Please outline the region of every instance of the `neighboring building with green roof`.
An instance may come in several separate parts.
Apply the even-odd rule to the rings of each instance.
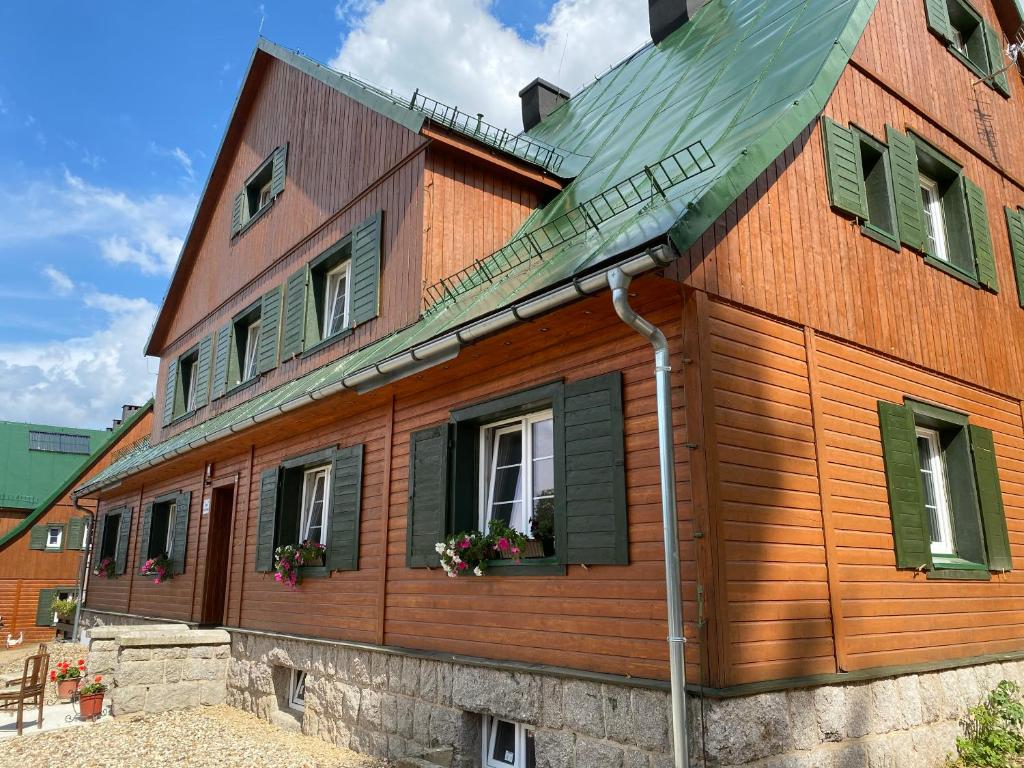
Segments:
[[[77,469],[108,434],[106,430],[100,430],[4,421],[0,421],[0,511],[29,511],[47,497],[61,482]]]

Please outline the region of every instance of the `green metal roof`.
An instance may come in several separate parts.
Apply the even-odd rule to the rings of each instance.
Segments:
[[[90,437],[89,453],[107,435],[106,431],[0,421],[0,508],[32,509],[43,499],[64,479],[87,459],[88,453],[66,453],[44,450],[30,450],[30,432],[58,433]]]
[[[0,548],[16,538],[33,524],[56,502],[70,491],[84,473],[98,460],[147,413],[153,408],[154,400],[150,399],[147,403],[129,415],[115,430],[98,432],[102,437],[92,439],[93,448],[90,454],[83,457],[80,465],[58,485],[51,489],[48,496],[42,501],[16,526],[0,537]]]
[[[774,160],[823,109],[864,30],[876,0],[712,0],[695,17],[657,46],[649,44],[568,101],[528,135],[565,152],[561,173],[575,178],[554,200],[531,215],[507,248],[482,261],[479,273],[465,273],[416,323],[326,366],[265,393],[118,462],[76,492],[85,493],[178,454],[215,435],[274,415],[282,406],[329,387],[370,368],[387,369],[387,361],[423,343],[445,335],[529,297],[578,278],[668,236],[680,253],[689,247]],[[532,233],[561,229],[566,221],[586,219],[591,202],[639,177],[632,187],[643,202],[605,210],[598,225],[550,242],[523,246],[523,257],[510,262],[506,254],[512,245],[530,242]],[[699,142],[714,167],[702,166],[666,187],[651,170]]]

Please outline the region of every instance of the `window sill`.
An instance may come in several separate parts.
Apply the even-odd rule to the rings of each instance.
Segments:
[[[173,417],[172,421],[167,424],[165,428],[168,428],[176,426],[193,416],[201,409],[197,408],[182,413]]]
[[[1008,99],[1009,95],[1002,94],[996,86],[994,77],[979,66],[965,55],[950,44],[947,44],[947,50],[969,70],[986,84],[990,88],[998,93]]]
[[[861,225],[862,234],[897,252],[901,252],[901,247],[900,242],[895,235],[866,222]]]
[[[926,253],[924,256],[925,263],[939,270],[944,272],[961,281],[975,288],[980,288],[980,285],[974,277],[941,260],[937,259]]]
[[[260,374],[256,374],[256,375],[244,381],[238,383],[229,389],[227,389],[221,397],[227,397],[238,393],[256,384],[261,378]]]
[[[531,576],[566,575],[566,566],[555,556],[547,557],[523,559],[517,563],[512,560],[498,559],[488,560],[485,575],[508,576],[520,575]]]
[[[972,562],[954,557],[934,557],[933,562],[934,568],[927,572],[927,579],[932,580],[964,580],[991,581],[991,576],[986,565]]]
[[[338,332],[324,340],[319,342],[301,353],[300,358],[304,359],[333,345],[353,335],[354,329],[350,327],[344,330]]]
[[[274,197],[265,205],[256,212],[231,238],[232,243],[239,238],[272,208],[276,202],[277,197]]]

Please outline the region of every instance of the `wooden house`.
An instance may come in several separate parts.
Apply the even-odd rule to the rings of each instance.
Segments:
[[[0,512],[7,524],[0,531],[0,614],[3,618],[1,641],[23,642],[48,641],[54,638],[57,619],[51,607],[54,598],[68,598],[77,596],[83,558],[87,557],[89,538],[89,521],[96,508],[95,501],[85,500],[76,505],[71,499],[72,489],[107,467],[132,445],[148,438],[152,411],[152,403],[142,408],[126,406],[121,419],[109,430],[89,430],[7,423],[0,424],[7,453],[7,462],[3,482],[6,490],[30,480],[40,483],[35,491],[20,489],[17,497],[31,501],[31,508]],[[16,461],[12,458],[19,447],[29,455]],[[36,463],[47,465],[45,473],[40,467]],[[46,485],[41,482],[44,477],[50,477]]]
[[[687,727],[693,761],[739,765],[937,765],[952,746],[959,715],[1002,677],[1024,678],[1021,559],[1024,555],[1024,150],[1016,140],[1024,88],[1006,42],[1017,38],[1021,9],[1003,0],[650,0],[653,41],[573,97],[541,80],[523,90],[525,133],[516,136],[422,96],[399,98],[263,40],[258,45],[146,352],[162,359],[151,442],[75,490],[130,539],[126,571],[89,589],[90,623],[170,619],[228,628],[234,638],[230,701],[272,719],[295,715],[307,733],[392,758],[447,746],[457,766],[660,766],[670,763],[672,727]],[[447,578],[434,546],[500,518],[530,536],[542,508],[550,520],[548,547],[517,564],[497,558],[482,577]],[[669,623],[674,568],[666,575],[661,488],[673,489],[683,597],[689,722],[670,704]],[[305,567],[296,591],[274,580],[275,549],[312,538],[326,546],[325,562]],[[625,302],[665,334],[670,364],[656,371],[650,343],[619,318]],[[671,437],[660,443],[656,377],[670,366]],[[141,561],[166,554],[174,576],[159,585],[135,574]],[[659,466],[674,448],[674,486]],[[623,290],[613,307],[609,278]]]

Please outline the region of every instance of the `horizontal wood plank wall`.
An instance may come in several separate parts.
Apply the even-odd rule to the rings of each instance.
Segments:
[[[666,623],[653,360],[650,345],[615,318],[606,293],[464,350],[458,361],[397,387],[388,559],[385,640],[390,645],[541,663],[642,677],[667,678]],[[447,579],[441,570],[409,569],[405,566],[409,432],[447,420],[450,409],[563,377],[572,381],[619,369],[624,375],[627,489],[629,509],[630,566],[569,566],[566,577],[490,576],[480,579]],[[673,366],[680,533],[689,680],[698,681],[700,652],[696,628],[695,569],[685,424],[682,365]],[[634,284],[635,306],[668,334],[674,361],[681,357],[681,328],[678,291],[652,278]]]
[[[843,124],[853,123],[884,140],[886,123],[916,131],[964,166],[966,174],[984,189],[1000,287],[997,296],[973,287],[925,263],[920,255],[904,247],[899,254],[861,234],[859,225],[833,212],[829,206],[820,131],[816,120],[728,210],[688,253],[679,267],[687,283],[709,293],[1015,397],[1024,397],[1024,346],[1006,341],[1024,338],[1024,311],[1019,307],[1003,207],[1024,205],[1024,192],[956,141],[953,134],[968,136],[993,160],[1024,171],[1024,148],[1017,139],[1024,89],[1015,73],[1010,75],[1014,96],[1008,102],[983,85],[970,89],[974,76],[926,31],[922,3],[881,0],[856,54],[900,81],[947,122],[946,130],[940,129],[853,67],[847,67],[824,113]],[[926,57],[903,66],[892,66],[892,57]],[[975,121],[991,118],[991,137]]]
[[[416,153],[427,141],[346,97],[275,61],[271,63],[239,146],[230,177],[218,201],[183,298],[172,323],[157,382],[157,413],[161,413],[167,362],[192,347],[301,266],[331,246],[374,211],[383,210],[381,316],[362,325],[351,336],[308,357],[283,363],[244,389],[201,408],[196,415],[162,430],[159,419],[154,427],[154,438],[163,439],[273,387],[292,379],[415,321],[420,311],[424,157]],[[234,241],[230,239],[232,203],[243,182],[274,147],[289,141],[286,189],[271,208]]]
[[[142,578],[137,576],[135,563],[138,546],[138,524],[141,514],[139,507],[139,492],[132,489],[119,489],[99,501],[97,515],[99,521],[110,511],[123,506],[134,508],[127,553],[125,574],[108,577],[98,576],[93,573],[89,577],[86,606],[91,609],[104,611],[127,612],[131,609],[131,593],[134,580]],[[98,521],[92,544],[94,553],[98,552],[100,544],[96,535],[104,523]],[[179,614],[172,618],[182,618]],[[161,612],[156,615],[166,615]]]
[[[847,661],[851,670],[1019,650],[1024,646],[1024,440],[1020,403],[819,335],[817,348],[827,456],[832,483],[842,607],[846,627]],[[906,395],[967,413],[973,423],[992,430],[1015,570],[1008,574],[993,574],[991,582],[934,581],[910,571],[897,571],[878,423],[877,401],[901,402]]]
[[[700,352],[710,358],[714,422],[718,463],[718,500],[723,533],[722,552],[728,617],[727,684],[836,672],[812,416],[803,331],[720,303],[709,303],[710,348]]]
[[[424,182],[423,282],[428,285],[448,276],[501,248],[540,202],[536,189],[507,174],[438,145],[432,145],[427,152]]]
[[[22,632],[26,643],[53,640],[55,631],[52,626],[36,626],[39,595],[41,590],[57,587],[74,587],[75,579],[58,578],[54,579],[26,579],[0,578],[0,614],[3,618],[5,627],[0,638],[0,643],[10,634],[16,639]]]

